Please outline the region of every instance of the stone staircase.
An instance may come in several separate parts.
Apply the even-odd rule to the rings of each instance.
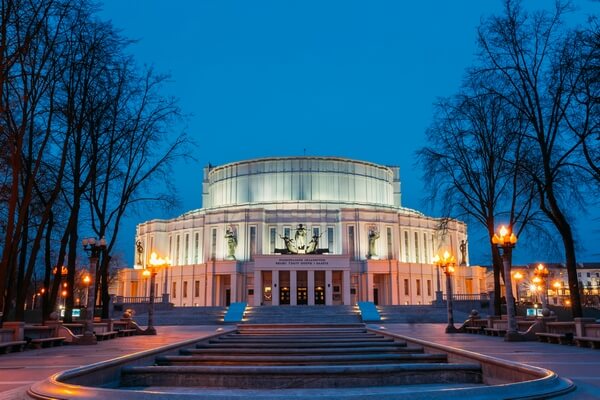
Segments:
[[[172,387],[222,391],[223,395],[232,394],[227,390],[278,390],[277,394],[285,398],[287,390],[314,388],[363,388],[367,390],[371,387],[442,384],[448,387],[480,385],[482,381],[482,370],[478,364],[460,363],[448,363],[446,353],[425,353],[424,349],[384,335],[367,331],[363,324],[296,324],[280,325],[274,324],[252,325],[239,325],[236,331],[198,343],[195,347],[181,349],[177,355],[164,355],[156,357],[154,365],[122,367],[120,387],[136,389],[143,388],[159,392],[165,388]],[[248,394],[256,396],[257,391]]]
[[[377,308],[381,317],[381,323],[443,323],[447,322],[447,311],[446,307],[436,307],[429,305],[393,305],[391,306],[377,306]],[[460,324],[468,318],[468,314],[454,309],[454,319],[456,324]]]
[[[154,316],[154,321],[155,325],[207,325],[222,324],[227,307],[176,307],[171,310],[163,310],[155,311]],[[139,312],[134,315],[134,320],[140,325],[145,326],[147,323],[147,312]]]
[[[329,306],[307,306],[275,306],[247,307],[243,323],[254,324],[310,323],[324,323],[339,324],[358,323],[362,322],[357,308],[353,306],[345,306],[341,305]]]

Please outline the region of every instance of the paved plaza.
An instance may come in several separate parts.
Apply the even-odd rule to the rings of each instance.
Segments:
[[[562,397],[564,399],[600,399],[600,351],[560,345],[534,342],[504,342],[501,338],[467,334],[444,334],[445,324],[389,324],[385,327],[392,332],[422,339],[503,359],[520,362],[553,370],[561,376],[574,380],[578,388],[575,392]],[[176,342],[194,338],[201,338],[214,333],[221,326],[159,326],[157,336],[135,336],[100,342],[94,346],[66,346],[0,355],[0,399],[22,399],[24,390],[34,382],[42,380],[57,372]]]

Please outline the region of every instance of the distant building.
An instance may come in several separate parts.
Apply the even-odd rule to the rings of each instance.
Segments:
[[[513,293],[519,302],[537,304],[542,304],[542,296],[546,296],[549,305],[570,306],[570,293],[566,265],[561,263],[540,263],[548,272],[546,276],[535,273],[540,262],[523,265],[513,265],[512,272]],[[577,272],[579,288],[583,296],[582,303],[589,306],[600,307],[600,263],[578,263]],[[488,291],[493,291],[493,275],[488,267],[487,283]],[[501,287],[504,295],[504,286]]]
[[[222,306],[243,300],[253,306],[270,305],[355,304],[359,301],[373,301],[378,304],[430,304],[435,298],[435,292],[444,288],[443,279],[432,262],[433,255],[441,249],[449,250],[456,255],[458,264],[453,280],[455,294],[478,294],[485,291],[485,268],[469,267],[466,225],[462,222],[428,217],[417,211],[402,207],[399,168],[334,157],[288,157],[257,159],[204,168],[202,208],[188,212],[174,219],[146,221],[137,226],[135,268],[120,270],[117,295],[127,298],[149,296],[148,280],[141,273],[152,252],[170,259],[172,266],[158,272],[155,294],[167,296],[176,306]]]

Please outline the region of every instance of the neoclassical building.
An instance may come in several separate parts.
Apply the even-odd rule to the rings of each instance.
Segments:
[[[433,256],[441,250],[448,250],[456,255],[458,265],[453,280],[455,294],[478,294],[485,291],[485,269],[469,266],[466,225],[460,221],[428,217],[417,211],[402,207],[399,168],[343,158],[306,156],[255,159],[204,168],[202,207],[169,220],[151,220],[137,225],[135,268],[120,270],[117,295],[127,297],[149,296],[148,279],[141,273],[152,252],[170,259],[171,266],[158,271],[155,290],[157,296],[167,296],[175,306],[224,306],[241,300],[253,306],[283,306],[355,304],[359,301],[373,301],[377,304],[430,304],[435,298],[435,292],[445,288],[443,277],[432,263]]]

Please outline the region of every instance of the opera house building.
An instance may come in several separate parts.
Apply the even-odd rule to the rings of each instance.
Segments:
[[[170,266],[157,270],[155,296],[166,298],[176,306],[226,306],[233,302],[246,302],[252,306],[352,305],[360,301],[371,301],[381,305],[412,304],[431,304],[436,298],[436,292],[444,289],[444,276],[431,261],[440,250],[447,250],[456,255],[457,266],[452,277],[455,294],[477,294],[485,292],[485,268],[469,266],[466,225],[462,221],[429,217],[417,211],[402,207],[399,168],[343,158],[306,156],[256,159],[203,168],[202,207],[172,219],[147,221],[138,225],[135,241],[135,267],[120,270],[117,288],[119,297],[141,297],[149,295],[148,278],[142,273],[153,253],[170,260]]]

